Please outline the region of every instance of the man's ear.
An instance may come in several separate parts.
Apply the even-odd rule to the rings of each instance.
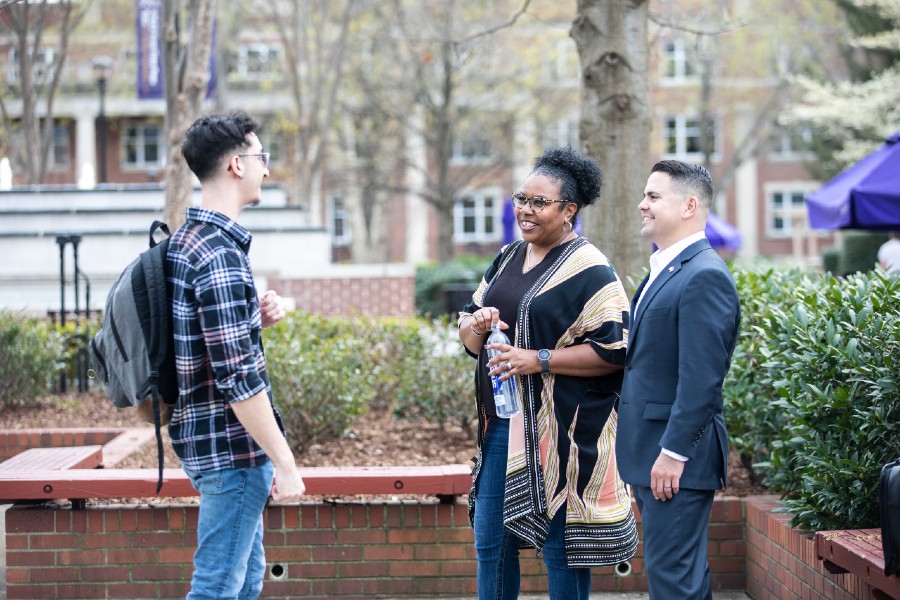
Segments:
[[[235,154],[230,156],[228,165],[227,170],[232,173],[239,178],[243,179],[244,175],[243,170],[243,165],[238,155]]]
[[[686,204],[685,209],[682,217],[686,220],[694,217],[699,209],[699,199],[695,196],[688,196],[686,200]]]

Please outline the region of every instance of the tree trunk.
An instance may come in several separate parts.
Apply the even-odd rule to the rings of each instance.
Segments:
[[[190,0],[188,4],[187,29],[182,33],[181,12],[181,2],[177,0],[164,0],[164,52],[167,114],[165,123],[167,156],[165,171],[165,220],[173,231],[185,221],[185,208],[191,204],[192,176],[181,152],[181,146],[187,129],[201,115],[209,77],[208,68],[211,50],[213,16],[216,9],[215,0]]]
[[[651,120],[647,76],[648,43],[647,38],[647,0],[616,2],[609,0],[578,0],[577,14],[571,30],[581,59],[582,71],[582,107],[580,138],[583,150],[599,162],[604,172],[604,184],[599,201],[583,213],[584,232],[610,259],[625,283],[630,295],[639,281],[630,286],[627,277],[638,278],[646,268],[650,248],[640,239],[640,217],[638,207],[649,172],[649,140]]]

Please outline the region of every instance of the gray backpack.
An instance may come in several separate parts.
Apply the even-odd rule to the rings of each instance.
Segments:
[[[155,425],[159,468],[157,494],[162,487],[163,452],[161,426],[167,424],[178,395],[171,322],[172,310],[166,275],[166,257],[169,237],[157,243],[153,235],[159,230],[169,235],[169,228],[161,221],[154,221],[149,230],[149,249],[141,253],[121,274],[110,291],[106,301],[102,326],[90,342],[90,354],[92,368],[112,403],[119,408],[138,408],[144,418]]]

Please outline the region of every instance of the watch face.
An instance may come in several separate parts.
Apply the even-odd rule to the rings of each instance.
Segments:
[[[548,360],[550,357],[550,351],[546,349],[541,349],[538,354],[538,358],[541,360]]]

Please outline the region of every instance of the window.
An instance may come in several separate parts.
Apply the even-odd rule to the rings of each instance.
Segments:
[[[282,72],[282,49],[277,46],[272,46],[265,44],[253,44],[240,47],[238,51],[236,64],[232,68],[229,73],[232,78],[242,80],[256,80],[271,79]]]
[[[350,244],[351,238],[351,230],[349,213],[345,206],[344,199],[340,196],[334,196],[330,197],[331,224],[332,244],[336,246],[345,246]]]
[[[455,164],[481,164],[490,162],[491,158],[491,145],[490,140],[475,132],[469,133],[461,133],[454,142],[452,160]]]
[[[156,168],[162,166],[162,157],[161,126],[154,124],[131,123],[124,126],[122,135],[123,161],[125,168],[134,169]]]
[[[682,115],[665,116],[663,131],[663,149],[666,158],[702,159],[701,144],[701,119],[697,117],[686,117]],[[714,155],[718,152],[717,126],[714,118],[709,119],[711,149],[709,154]]]
[[[71,152],[71,138],[70,127],[68,123],[58,121],[54,123],[51,145],[49,149],[48,164],[51,170],[59,170],[64,171],[69,169]]]
[[[47,48],[38,51],[37,55],[33,57],[32,68],[32,77],[34,85],[42,85],[50,82],[53,75],[54,53],[53,49]],[[7,84],[14,85],[20,83],[19,62],[17,55],[16,48],[14,47],[8,51]]]
[[[543,148],[558,147],[571,147],[577,149],[579,148],[579,123],[577,119],[561,118],[551,122],[544,128],[543,139]]]
[[[545,68],[546,80],[552,83],[580,84],[580,60],[577,54],[576,48],[571,38],[555,42],[551,47],[546,57]]]
[[[692,54],[686,47],[683,39],[675,39],[662,41],[661,52],[661,76],[664,82],[677,82],[696,76],[697,71]]]
[[[464,243],[496,242],[501,238],[502,230],[499,226],[502,194],[497,189],[468,192],[459,196],[454,206],[453,216],[454,220],[454,241]]]
[[[809,158],[810,153],[808,149],[812,140],[812,132],[809,127],[798,127],[786,128],[776,128],[768,141],[768,150],[769,158],[773,160],[803,160]]]
[[[806,219],[805,195],[812,190],[800,189],[773,189],[768,192],[768,234],[772,237],[786,237],[793,234],[795,219]]]

